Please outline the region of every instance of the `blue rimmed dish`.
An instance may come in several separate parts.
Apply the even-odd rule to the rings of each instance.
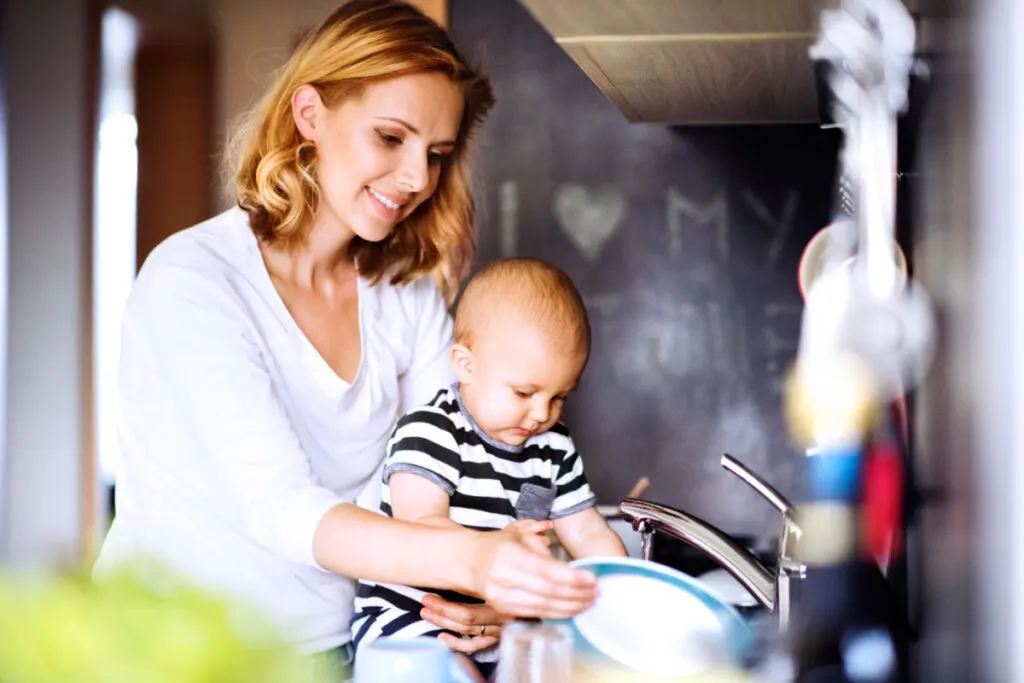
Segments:
[[[571,565],[592,572],[597,576],[599,597],[592,607],[570,619],[554,622],[567,625],[572,630],[576,662],[597,669],[631,669],[662,680],[672,680],[718,668],[742,666],[755,647],[755,636],[747,621],[730,605],[722,601],[699,581],[667,566],[635,558],[599,557],[573,561]]]

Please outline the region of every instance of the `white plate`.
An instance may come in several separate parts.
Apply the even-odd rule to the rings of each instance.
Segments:
[[[593,607],[565,622],[573,628],[577,655],[586,660],[607,660],[619,666],[659,676],[680,676],[693,675],[719,666],[739,663],[749,652],[753,644],[753,632],[738,613],[691,577],[659,564],[631,558],[587,558],[571,564],[594,572],[598,577],[599,598]]]

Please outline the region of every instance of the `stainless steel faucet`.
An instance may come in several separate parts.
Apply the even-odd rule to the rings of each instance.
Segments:
[[[737,543],[733,538],[713,525],[692,515],[663,505],[634,498],[627,498],[620,503],[620,511],[643,536],[643,559],[651,559],[653,533],[660,532],[687,543],[708,555],[732,575],[766,608],[777,615],[780,629],[785,631],[789,624],[792,579],[803,579],[806,569],[796,558],[796,545],[801,534],[795,509],[786,498],[759,476],[727,453],[721,459],[722,466],[743,480],[772,504],[782,515],[782,525],[778,548],[778,561],[775,571],[771,572],[748,550]]]

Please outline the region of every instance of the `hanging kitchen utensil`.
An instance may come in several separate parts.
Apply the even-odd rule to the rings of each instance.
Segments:
[[[909,73],[913,63],[914,23],[898,0],[846,0],[840,10],[823,12],[821,37],[811,50],[812,58],[831,62],[829,84],[835,95],[838,120],[842,120],[847,137],[840,177],[853,194],[852,215],[856,225],[856,245],[851,261],[846,255],[848,244],[830,244],[823,255],[818,275],[807,287],[798,359],[806,377],[827,374],[839,354],[852,354],[865,363],[883,400],[896,398],[920,382],[932,356],[934,329],[930,302],[922,289],[909,279],[902,277],[895,235],[896,116],[906,105]]]
[[[802,299],[806,301],[808,291],[815,282],[833,267],[852,268],[856,262],[852,251],[856,248],[856,224],[850,216],[837,219],[814,234],[803,250],[798,267],[798,286]],[[905,252],[896,244],[894,257],[895,257],[897,272],[896,288],[901,289],[905,286],[908,275],[908,266]]]

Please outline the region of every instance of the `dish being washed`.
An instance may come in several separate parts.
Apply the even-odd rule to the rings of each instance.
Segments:
[[[721,600],[695,579],[663,565],[633,558],[588,558],[571,562],[573,566],[591,571],[597,576],[599,597],[594,605],[574,618],[558,622],[568,625],[573,632],[577,661],[603,668],[621,667],[668,679],[699,674],[719,667],[739,665],[753,651],[754,633],[735,609]]]

